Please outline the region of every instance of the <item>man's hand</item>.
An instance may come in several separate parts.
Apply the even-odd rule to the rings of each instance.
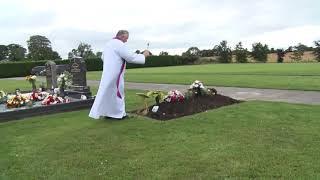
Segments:
[[[146,57],[150,56],[150,51],[146,50],[144,50],[143,53],[144,56]]]

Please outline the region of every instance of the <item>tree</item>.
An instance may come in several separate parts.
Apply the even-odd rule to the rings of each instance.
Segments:
[[[295,47],[301,51],[313,51],[313,47],[309,47],[301,43],[298,43],[297,47],[296,45]]]
[[[210,49],[208,50],[201,50],[200,52],[200,56],[203,57],[211,57],[215,55],[215,50],[214,49]]]
[[[75,56],[78,56],[86,59],[89,58],[96,58],[96,56],[93,52],[91,48],[91,45],[84,43],[81,42],[78,46],[78,48],[76,49],[72,49],[72,51],[68,53],[68,57],[71,58]]]
[[[0,45],[0,61],[6,59],[8,55],[8,51],[7,46],[3,45]]]
[[[293,51],[293,47],[291,46],[290,46],[284,51],[288,52],[292,52]]]
[[[29,54],[28,53],[28,58],[35,60],[44,60],[60,58],[60,57],[57,52],[53,51],[52,49],[50,40],[44,36],[36,35],[32,36],[27,41],[27,42]]]
[[[196,47],[190,47],[186,52],[182,53],[182,58],[190,64],[192,64],[199,58],[200,50]]]
[[[236,48],[234,52],[236,57],[236,61],[240,63],[244,63],[248,62],[248,53],[247,49],[246,49],[242,47],[242,43],[240,41],[236,46]]]
[[[314,48],[314,52],[313,52],[316,57],[316,61],[317,59],[319,63],[320,61],[320,40],[316,41],[314,41],[314,43],[316,47]]]
[[[293,47],[293,53],[290,57],[291,59],[295,61],[299,61],[302,60],[302,57],[307,46],[303,45],[300,43],[298,45]]]
[[[159,56],[168,56],[170,54],[168,52],[162,51],[159,53]]]
[[[102,58],[102,52],[97,52],[96,55],[97,58]]]
[[[254,43],[252,46],[252,50],[251,54],[254,59],[259,62],[267,62],[267,57],[269,50],[267,45],[266,44],[264,45],[259,42],[260,43]]]
[[[214,49],[215,49],[216,53],[219,57],[219,62],[224,63],[230,63],[232,60],[232,53],[231,48],[227,46],[227,41],[223,40],[224,41],[220,42],[220,45],[216,45]]]
[[[25,57],[26,49],[21,46],[22,45],[14,44],[10,44],[7,46],[8,52],[8,59],[12,61],[16,61],[23,60]]]
[[[271,48],[270,51],[270,53],[276,53],[277,51],[273,48]]]
[[[186,54],[184,55],[191,56],[199,56],[200,54],[200,50],[196,47],[191,47],[185,52]]]
[[[302,60],[302,57],[304,53],[303,51],[300,51],[296,49],[292,52],[294,53],[290,56],[291,59],[295,61],[299,61]]]
[[[282,63],[284,59],[284,57],[286,53],[287,52],[282,49],[278,49],[276,50],[277,54],[277,61],[278,63]]]
[[[77,54],[77,50],[76,49],[72,49],[71,52],[68,53],[68,59],[72,59],[73,57],[78,56]]]
[[[61,58],[57,51],[52,51],[51,57],[48,59],[54,60],[61,59]]]

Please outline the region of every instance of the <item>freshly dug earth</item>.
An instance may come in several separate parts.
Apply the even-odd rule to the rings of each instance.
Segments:
[[[167,103],[169,102],[163,102],[159,104],[159,108],[157,112],[156,113],[152,112],[153,105],[149,107],[149,111],[147,115],[148,117],[153,118],[159,120],[168,120],[176,118],[206,111],[212,109],[218,108],[220,107],[242,102],[242,101],[237,100],[229,97],[218,94],[217,95],[207,96],[200,96],[187,99],[181,102]]]

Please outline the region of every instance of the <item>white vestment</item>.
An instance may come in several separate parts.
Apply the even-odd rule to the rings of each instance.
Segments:
[[[98,119],[102,116],[106,116],[114,118],[121,118],[126,116],[125,108],[124,93],[124,80],[125,66],[126,62],[140,64],[145,64],[145,56],[142,54],[131,53],[128,49],[123,42],[117,39],[113,39],[108,42],[103,52],[103,70],[101,79],[98,91],[89,115],[90,118]]]

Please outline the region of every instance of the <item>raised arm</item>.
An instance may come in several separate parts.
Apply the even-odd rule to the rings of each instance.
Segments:
[[[144,64],[145,62],[145,57],[148,55],[144,54],[139,54],[131,52],[129,50],[125,45],[121,45],[123,46],[120,46],[117,50],[118,55],[126,61],[130,63],[140,64]]]

